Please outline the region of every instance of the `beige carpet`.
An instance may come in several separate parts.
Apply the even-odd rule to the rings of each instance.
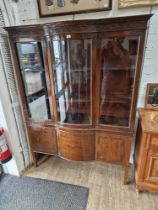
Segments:
[[[128,185],[123,185],[123,168],[120,166],[106,164],[100,163],[89,162],[85,163],[78,163],[64,160],[57,158],[51,157],[43,163],[37,168],[32,167],[26,171],[25,171],[24,175],[46,179],[51,180],[59,181],[68,183],[87,187],[90,189],[87,210],[158,210],[158,193],[154,194],[146,192],[136,194],[133,175],[134,175],[132,167],[130,169],[130,179],[133,183]]]

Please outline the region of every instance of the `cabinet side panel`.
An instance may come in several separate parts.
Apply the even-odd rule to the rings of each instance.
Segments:
[[[138,161],[140,149],[140,140],[142,135],[142,131],[140,123],[140,120],[138,123],[138,127],[136,135],[135,150],[134,155],[134,159],[135,167],[136,169],[138,165]]]
[[[149,146],[150,139],[150,135],[143,132],[142,130],[141,123],[139,123],[139,125],[137,133],[136,147],[135,152],[135,156],[136,172],[136,183],[143,182],[144,180],[146,164],[147,157]]]

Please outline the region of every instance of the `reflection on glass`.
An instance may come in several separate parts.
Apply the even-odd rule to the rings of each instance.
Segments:
[[[16,44],[19,61],[21,72],[23,82],[25,91],[26,99],[28,107],[29,115],[32,118],[36,120],[44,120],[50,118],[50,113],[48,97],[46,85],[45,75],[42,57],[41,51],[41,47],[40,43],[34,42],[26,42],[24,43],[18,43]]]
[[[100,113],[100,124],[104,124],[122,126],[129,126],[130,111],[132,99],[133,84],[136,65],[137,54],[138,48],[138,42],[139,38],[134,36],[132,37],[115,37],[104,39],[102,39],[101,48],[101,84]]]
[[[53,47],[53,51],[54,59],[53,57],[54,65],[53,67],[55,79],[56,97],[56,100],[58,112],[58,121],[63,123],[82,124],[90,124],[91,120],[90,88],[91,72],[91,54],[92,40],[89,39],[85,40],[52,40]]]
[[[27,43],[17,43],[17,45],[19,56],[20,60],[19,58],[21,69],[37,69],[35,70],[42,68],[42,66],[43,68],[40,54],[39,45],[36,43],[38,42],[31,42]]]
[[[25,83],[24,83],[27,96],[37,92],[43,89],[42,80],[41,81],[42,71],[38,70],[40,71],[35,71],[31,69],[25,69],[25,70],[21,72],[23,76]]]
[[[33,102],[32,100],[29,104],[28,102],[30,113],[31,113],[31,117],[34,119],[48,119],[47,115],[48,117],[46,102],[46,98],[44,94],[43,96],[36,98]]]

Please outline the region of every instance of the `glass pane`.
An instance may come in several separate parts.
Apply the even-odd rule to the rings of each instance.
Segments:
[[[100,124],[105,124],[121,126],[129,126],[129,122],[131,105],[132,99],[133,85],[135,73],[136,64],[139,38],[134,36],[133,37],[111,37],[101,40],[101,84],[100,113]]]
[[[41,51],[41,44],[36,42],[29,42],[25,43],[18,43],[16,44],[19,61],[21,72],[23,82],[24,86],[27,104],[29,113],[29,117],[30,117],[36,120],[42,120],[49,119],[50,117],[50,111],[49,106],[48,95],[46,85],[45,73],[44,68]]]
[[[39,69],[43,68],[39,49],[39,44],[36,42],[30,42],[28,43],[18,43],[17,45],[19,57],[20,65],[21,69]]]
[[[56,99],[58,115],[58,121],[63,123],[80,124],[87,124],[91,123],[91,112],[90,95],[91,73],[92,66],[91,57],[92,39],[80,40],[67,40],[53,40],[53,51],[54,59],[53,57],[54,65],[53,67],[55,79]]]

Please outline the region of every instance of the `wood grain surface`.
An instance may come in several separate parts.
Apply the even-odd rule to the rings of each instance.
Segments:
[[[134,174],[134,169],[130,166],[130,180],[132,180],[131,184],[127,185],[122,185],[122,179],[123,173],[121,165],[116,166],[108,164],[98,163],[90,163],[92,162],[83,163],[68,161],[52,157],[38,166],[40,167],[36,168],[32,167],[25,171],[24,176],[29,176],[34,177],[56,181],[83,186],[89,187],[89,196],[86,210],[150,210],[157,210],[158,203],[157,194],[153,194],[146,192],[140,193],[142,194],[137,194],[135,189]]]

